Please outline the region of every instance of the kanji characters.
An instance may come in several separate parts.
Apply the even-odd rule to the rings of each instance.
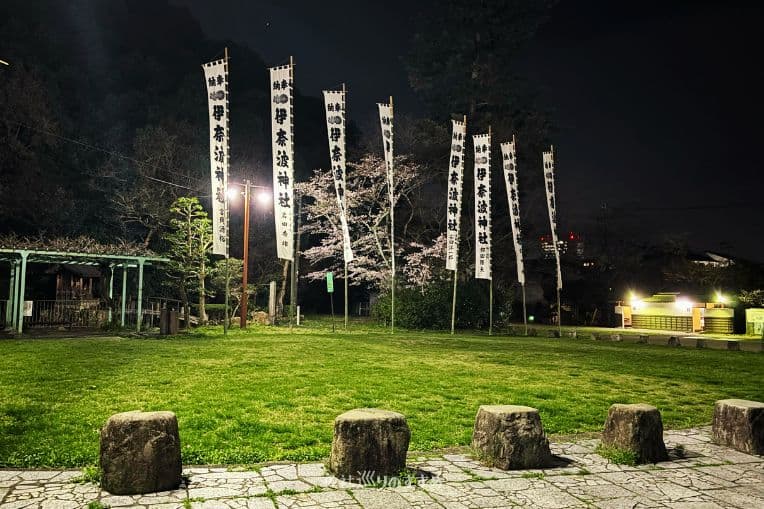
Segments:
[[[213,105],[213,109],[212,114],[213,117],[216,121],[220,121],[224,115],[225,111],[225,110],[223,105]]]
[[[277,131],[275,143],[280,146],[282,147],[286,146],[288,140],[287,139],[287,135],[286,131],[282,128]]]
[[[276,108],[275,111],[275,115],[274,119],[278,124],[283,125],[287,117],[287,110],[284,108]]]

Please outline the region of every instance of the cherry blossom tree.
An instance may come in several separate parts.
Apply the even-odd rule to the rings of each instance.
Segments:
[[[387,289],[390,284],[390,205],[384,159],[367,153],[358,163],[348,163],[346,199],[351,242],[355,260],[349,264],[349,284],[363,285],[376,289]],[[305,277],[310,280],[322,279],[327,269],[341,275],[343,267],[342,235],[339,211],[332,177],[330,171],[316,170],[309,181],[297,184],[298,192],[304,196],[303,209],[306,215],[301,232],[321,239],[302,253],[312,266],[322,268],[308,273]],[[445,247],[427,247],[425,243],[412,244],[406,240],[411,236],[410,227],[416,213],[416,194],[426,179],[428,170],[405,156],[397,156],[395,160],[396,248],[396,261],[417,264],[417,268],[404,267],[400,272],[407,278],[416,281],[417,286],[425,285],[433,270],[425,267]],[[431,250],[423,255],[411,255],[421,250]]]

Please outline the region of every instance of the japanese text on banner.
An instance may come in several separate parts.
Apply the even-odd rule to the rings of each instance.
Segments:
[[[292,261],[294,252],[294,217],[293,188],[294,184],[293,111],[293,81],[292,65],[270,68],[271,105],[273,177],[274,210],[278,258]]]

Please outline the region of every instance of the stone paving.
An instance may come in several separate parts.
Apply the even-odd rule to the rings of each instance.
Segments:
[[[5,509],[26,508],[61,508],[98,507],[125,508],[131,507],[221,509],[363,508],[367,509],[438,508],[446,509],[532,507],[555,509],[580,508],[742,508],[764,508],[764,457],[748,455],[711,443],[710,428],[666,432],[665,440],[671,456],[670,462],[634,467],[612,464],[594,452],[599,440],[584,439],[568,443],[552,443],[552,452],[559,458],[559,466],[544,470],[504,471],[485,467],[466,454],[446,454],[435,456],[410,456],[408,464],[417,480],[415,484],[404,478],[395,478],[381,485],[365,485],[343,481],[330,476],[321,463],[299,464],[273,464],[251,471],[232,468],[190,467],[183,470],[186,482],[179,490],[138,496],[113,496],[91,483],[74,482],[82,473],[78,471],[34,471],[0,470],[0,507]]]

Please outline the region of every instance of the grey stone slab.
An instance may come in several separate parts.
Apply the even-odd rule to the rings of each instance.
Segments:
[[[207,499],[248,496],[245,491],[238,489],[233,489],[229,487],[201,487],[199,488],[189,487],[188,492],[188,497],[192,499],[200,498]]]
[[[133,505],[137,503],[137,499],[141,496],[115,495],[111,495],[106,492],[105,491],[106,495],[102,495],[100,499],[103,504],[112,507],[120,507]]]
[[[286,490],[299,492],[303,492],[312,489],[312,486],[304,481],[300,480],[286,480],[282,481],[278,481],[272,482],[267,483],[267,487],[275,493],[279,493]]]

